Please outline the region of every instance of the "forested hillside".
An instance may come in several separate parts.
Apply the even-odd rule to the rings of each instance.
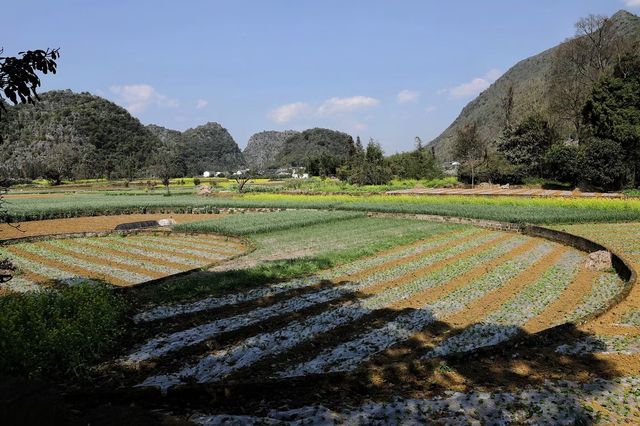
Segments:
[[[304,166],[309,160],[322,156],[329,156],[344,161],[354,152],[355,148],[354,142],[352,137],[345,133],[333,130],[320,128],[313,128],[294,135],[288,138],[284,143],[282,149],[275,158],[275,165],[280,166]]]
[[[512,124],[520,122],[530,114],[539,113],[550,116],[562,138],[577,138],[576,129],[566,111],[576,95],[581,95],[580,101],[586,101],[586,96],[578,92],[589,91],[579,79],[572,78],[570,70],[564,69],[557,63],[560,56],[570,54],[576,57],[584,57],[592,50],[579,43],[569,43],[577,39],[589,37],[583,33],[591,28],[576,28],[576,37],[536,55],[520,61],[464,108],[454,122],[440,135],[430,142],[439,158],[446,160],[454,159],[453,150],[454,140],[458,131],[468,124],[475,123],[479,137],[487,141],[490,147],[495,147],[495,142],[509,120]],[[640,36],[640,18],[626,11],[620,11],[611,17],[607,38],[621,40],[629,44]],[[575,87],[557,90],[557,78],[567,78]],[[505,112],[505,104],[511,101],[509,116]],[[578,109],[582,106],[576,105]]]
[[[135,118],[124,109],[105,99],[86,93],[74,93],[69,90],[48,92],[40,95],[40,101],[33,105],[28,104],[9,107],[0,120],[0,130],[3,140],[0,151],[3,173],[15,177],[27,178],[72,176],[86,178],[102,176],[119,177],[129,177],[150,166],[151,155],[159,147],[159,140]]]
[[[239,148],[227,130],[217,123],[209,123],[187,130],[182,133],[182,143],[180,149],[181,156],[186,166],[186,175],[197,175],[201,174],[205,171],[232,171],[245,166],[245,161]]]
[[[160,169],[166,170],[167,160],[171,161],[171,172],[173,176],[199,175],[206,170],[233,171],[246,164],[241,152],[228,131],[216,123],[210,123],[182,132],[153,125],[144,126],[125,109],[103,98],[87,93],[75,93],[69,90],[45,92],[35,105],[26,104],[8,106],[0,121],[0,133],[3,141],[0,145],[1,176],[17,179],[30,179],[45,178],[53,182],[58,182],[63,179],[106,178],[124,178],[129,179],[158,175]]]

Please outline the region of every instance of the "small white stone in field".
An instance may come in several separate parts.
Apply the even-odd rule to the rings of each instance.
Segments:
[[[170,218],[166,219],[162,219],[158,220],[158,225],[162,227],[167,226],[171,226],[176,224],[176,222],[174,219]]]

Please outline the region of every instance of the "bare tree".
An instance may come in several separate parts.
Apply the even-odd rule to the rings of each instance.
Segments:
[[[594,84],[614,67],[619,61],[627,47],[627,43],[616,31],[611,19],[605,16],[597,15],[590,15],[576,22],[576,33],[574,37],[566,41],[557,48],[554,54],[549,87],[549,110],[557,119],[572,126],[575,131],[576,138],[580,138],[582,129],[582,111]]]
[[[583,70],[585,60],[582,47],[576,39],[572,39],[559,46],[554,55],[551,77],[549,87],[549,110],[557,120],[569,124],[573,129],[577,138],[579,138],[582,130],[582,111],[591,91],[593,83]]]
[[[507,89],[507,92],[502,100],[502,104],[505,116],[505,121],[504,125],[506,129],[511,128],[512,124],[512,120],[514,100],[514,89],[511,83]]]
[[[234,178],[238,186],[238,192],[241,193],[245,190],[244,189],[245,185],[249,183],[252,179],[253,178],[249,171],[246,171],[239,175],[234,175]]]
[[[611,69],[616,62],[620,59],[624,44],[624,40],[616,33],[613,21],[608,17],[601,15],[592,15],[582,18],[575,24],[576,30],[576,41],[581,48],[582,55],[582,60],[578,62],[581,73],[593,83],[597,81]]]
[[[475,185],[475,176],[477,168],[485,162],[487,155],[487,142],[479,135],[476,123],[471,123],[458,130],[454,143],[454,155],[458,158],[461,163],[469,168],[471,172],[471,179],[472,189]]]

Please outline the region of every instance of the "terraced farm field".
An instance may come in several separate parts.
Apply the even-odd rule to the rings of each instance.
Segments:
[[[8,289],[15,291],[23,291],[36,288],[43,285],[58,284],[69,285],[88,280],[105,282],[117,286],[129,286],[221,262],[244,253],[249,249],[245,243],[238,239],[209,235],[163,234],[140,233],[131,235],[117,234],[97,237],[52,239],[6,245],[0,248],[0,257],[8,257],[18,268],[18,275],[7,283]]]
[[[120,366],[136,372],[132,376],[140,387],[160,387],[163,391],[180,389],[182,385],[272,381],[286,385],[287,381],[332,373],[346,375],[361,374],[400,357],[420,363],[495,345],[517,336],[536,332],[569,321],[578,320],[603,308],[611,296],[623,288],[623,284],[614,273],[589,271],[584,267],[585,255],[568,247],[532,237],[468,227],[461,227],[311,276],[245,292],[207,298],[188,303],[161,306],[139,313],[135,318],[139,326],[163,332],[152,334],[118,362]],[[584,298],[575,298],[576,293],[587,288]],[[599,292],[600,287],[614,288],[612,292]]]
[[[179,417],[200,424],[285,424],[299,422],[366,424],[406,424],[428,418],[448,425],[473,421],[502,423],[567,423],[599,419],[610,423],[640,420],[640,395],[636,392],[640,375],[637,287],[626,300],[595,320],[582,321],[610,307],[613,299],[629,288],[612,270],[596,271],[586,268],[587,254],[547,240],[467,225],[355,213],[300,211],[235,214],[185,226],[204,234],[144,232],[81,238],[47,239],[1,246],[0,257],[9,256],[21,270],[11,282],[11,291],[64,286],[88,280],[133,287],[124,292],[135,312],[122,345],[95,374],[92,383],[109,388],[113,384],[138,398],[163,392],[162,406],[175,408]],[[625,234],[616,249],[637,264],[635,254],[640,239],[632,226],[610,229],[608,224],[567,229],[606,243],[608,232]],[[133,285],[187,270],[214,265],[196,273],[173,278],[158,285],[137,288]],[[249,239],[255,250],[247,254]],[[244,237],[223,237],[220,232]]]

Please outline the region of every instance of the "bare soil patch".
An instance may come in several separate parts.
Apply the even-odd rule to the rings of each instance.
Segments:
[[[21,222],[18,229],[6,224],[0,224],[0,237],[3,239],[9,239],[56,234],[82,232],[96,232],[113,230],[118,224],[130,222],[149,220],[157,220],[167,218],[172,218],[178,223],[184,223],[196,221],[221,218],[224,214],[135,214],[129,215],[99,216],[35,221]]]

